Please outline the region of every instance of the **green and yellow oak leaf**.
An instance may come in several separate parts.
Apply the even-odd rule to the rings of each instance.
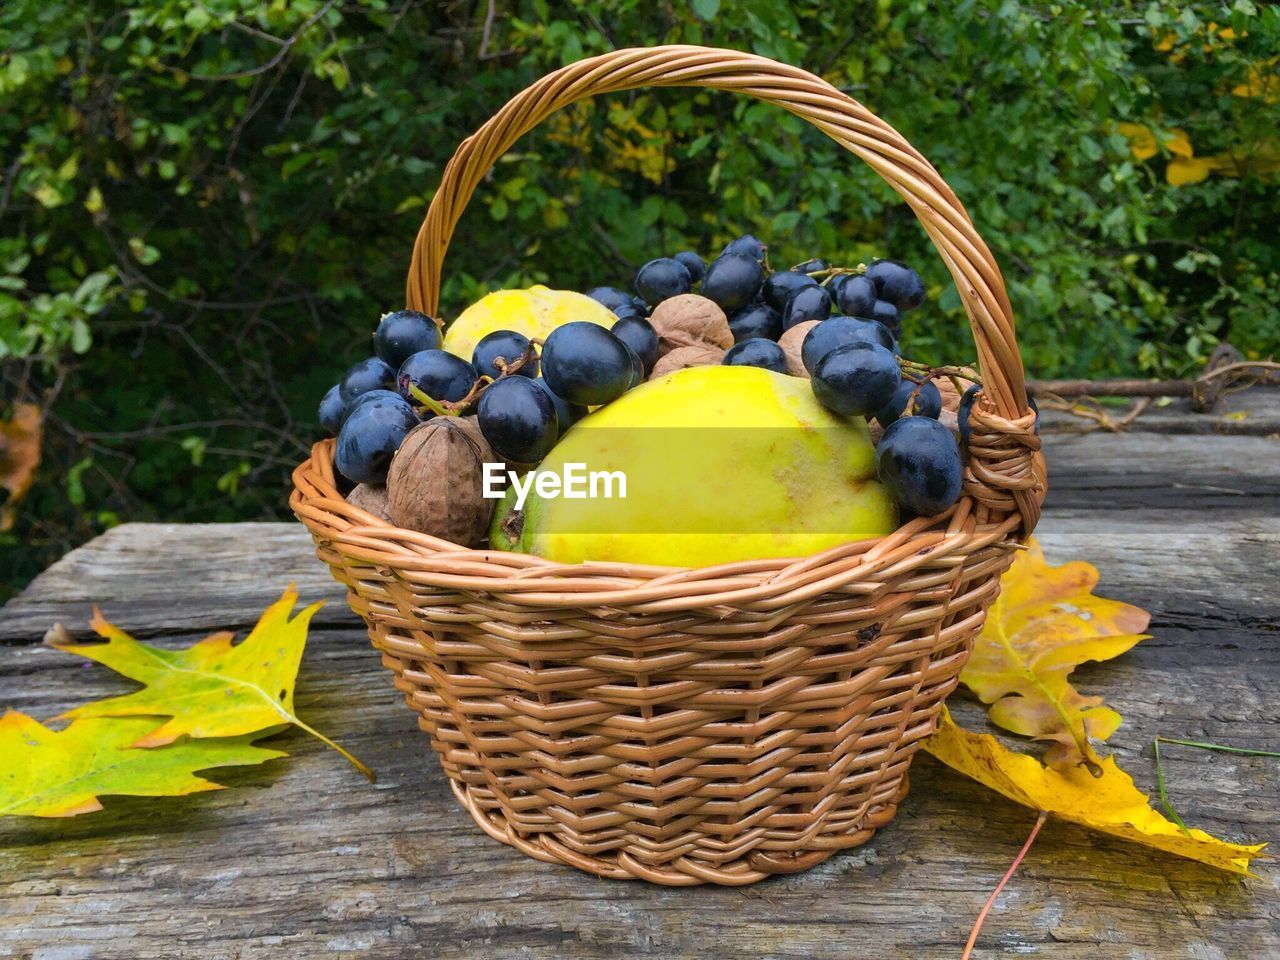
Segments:
[[[21,712],[7,711],[0,720],[0,816],[67,817],[103,809],[99,796],[122,795],[146,797],[175,796],[220,789],[221,785],[194,775],[196,771],[220,767],[254,765],[286,755],[281,751],[255,746],[249,742],[260,733],[231,738],[193,739],[153,751],[130,746],[155,725],[152,718],[81,719],[56,732]]]
[[[298,595],[291,585],[279,600],[268,607],[245,641],[235,645],[231,632],[217,632],[186,649],[170,650],[139,642],[103,618],[97,610],[90,625],[106,642],[80,645],[49,641],[57,649],[91,659],[145,686],[137,692],[80,705],[61,716],[65,719],[138,716],[170,718],[141,731],[133,747],[160,747],[185,736],[195,738],[233,737],[294,724],[336,749],[372,781],[374,774],[351,754],[298,718],[293,705],[294,685],[311,618],[321,604],[311,604],[290,620]]]
[[[1053,767],[1068,767],[1083,763],[1095,772],[1101,763],[1091,741],[1106,741],[1120,725],[1121,715],[1102,704],[1102,698],[1082,695],[1067,681],[1071,671],[1081,663],[1113,659],[1142,640],[1151,615],[1138,607],[1092,595],[1099,574],[1093,565],[1078,561],[1054,567],[1046,563],[1039,545],[1032,539],[1002,579],[1000,596],[995,601],[960,679],[985,703],[991,705],[990,717],[997,725],[1023,736],[1055,741],[1044,758]]]
[[[1249,862],[1260,855],[1266,844],[1243,845],[1223,841],[1197,829],[1184,830],[1151,808],[1148,796],[1139,791],[1131,778],[1109,757],[1099,763],[1101,774],[1096,777],[1079,765],[1055,770],[1030,756],[1009,750],[990,735],[973,733],[957,725],[945,709],[938,729],[923,745],[924,749],[948,766],[1024,806],[1105,833],[1238,874],[1249,875]]]

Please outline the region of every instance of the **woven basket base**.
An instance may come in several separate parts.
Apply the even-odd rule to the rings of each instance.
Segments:
[[[863,845],[894,818],[899,805],[908,793],[908,778],[904,775],[891,800],[871,808],[859,826],[837,840],[830,849],[816,850],[797,855],[779,856],[756,852],[737,860],[715,866],[682,858],[672,865],[680,869],[664,869],[644,864],[624,852],[606,859],[589,856],[570,849],[549,834],[526,837],[514,831],[501,813],[484,808],[476,799],[467,785],[451,780],[450,785],[457,800],[487,835],[540,861],[571,866],[590,874],[610,879],[627,880],[641,879],[667,886],[694,886],[708,883],[731,886],[750,885],[773,875],[803,872],[821,863],[836,853]]]

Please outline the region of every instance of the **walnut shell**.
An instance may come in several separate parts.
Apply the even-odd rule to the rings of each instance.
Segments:
[[[734,344],[734,338],[723,310],[714,301],[695,294],[683,294],[665,300],[655,307],[649,320],[659,338],[659,357],[681,347],[708,346],[726,350]]]
[[[486,537],[495,500],[484,497],[483,463],[502,462],[485,441],[475,417],[437,416],[419,425],[409,432],[392,461],[388,477],[388,503],[390,520],[398,526],[435,536],[465,546],[478,546]]]
[[[969,381],[961,378],[959,392],[949,377],[937,377],[932,381],[938,389],[942,399],[942,410],[938,419],[945,426],[949,428],[958,438],[959,434],[958,419],[958,409],[963,391],[973,384]]]
[[[726,351],[704,344],[678,347],[659,358],[654,367],[649,379],[654,379],[677,370],[698,366],[719,364]]]
[[[808,332],[816,326],[819,321],[805,321],[790,328],[783,333],[778,342],[786,355],[787,361],[788,373],[793,376],[809,379],[810,375],[804,366],[801,353],[803,342]]]
[[[353,490],[346,495],[346,500],[350,503],[383,520],[390,522],[387,487],[380,485],[373,485],[362,483],[355,486]]]

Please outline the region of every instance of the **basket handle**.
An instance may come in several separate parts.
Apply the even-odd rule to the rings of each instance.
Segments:
[[[478,184],[514,142],[556,111],[586,97],[649,86],[697,86],[732,91],[775,104],[812,124],[871,166],[911,206],[953,277],[973,331],[984,388],[974,419],[965,490],[990,512],[1020,512],[1027,535],[1037,523],[1045,489],[1044,463],[1025,397],[1024,374],[1009,300],[997,263],[958,199],[930,163],[893,128],[834,86],[803,70],[748,53],[700,46],[673,45],[617,50],[571,64],[549,74],[511,99],[500,111],[460,145],[447,167],[415,241],[406,290],[407,307],[434,315],[438,308],[442,262],[455,226]]]

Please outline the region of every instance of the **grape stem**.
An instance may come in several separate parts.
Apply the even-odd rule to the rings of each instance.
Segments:
[[[504,357],[496,357],[493,362],[503,377],[514,374],[526,366],[536,357],[535,344],[541,341],[531,340],[522,354],[508,365]]]
[[[867,266],[864,262],[854,267],[829,267],[825,270],[815,271],[806,275],[816,279],[821,277],[820,284],[825,287],[836,277],[842,275],[860,275],[866,272]]]
[[[960,393],[958,380],[963,379],[980,385],[982,381],[979,373],[972,366],[958,366],[948,365],[933,367],[903,358],[899,358],[900,366],[908,378],[922,377],[927,380],[944,376],[949,378]]]
[[[477,402],[484,391],[496,379],[487,375],[481,375],[473,384],[467,395],[456,401],[439,401],[432,398],[414,384],[409,385],[410,394],[424,407],[441,416],[454,416],[461,415]],[[531,338],[522,355],[509,364],[501,357],[495,358],[494,364],[500,372],[500,378],[516,374],[536,356],[535,347],[541,347],[543,342],[542,338]]]
[[[423,406],[440,416],[454,416],[461,415],[475,403],[493,378],[486,375],[475,381],[466,396],[457,401],[438,401],[428,395],[414,384],[409,384],[408,388],[412,396]]]

